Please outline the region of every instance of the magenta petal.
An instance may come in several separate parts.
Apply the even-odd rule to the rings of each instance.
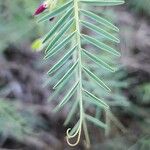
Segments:
[[[36,10],[34,14],[34,16],[40,14],[41,13],[46,9],[42,3]]]

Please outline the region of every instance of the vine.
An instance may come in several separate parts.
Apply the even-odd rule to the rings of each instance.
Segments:
[[[120,53],[104,41],[99,39],[98,37],[93,37],[84,33],[82,33],[81,28],[86,28],[90,30],[103,37],[107,41],[119,43],[119,39],[109,31],[111,30],[115,32],[119,32],[119,29],[111,23],[111,22],[91,11],[86,9],[93,6],[110,6],[123,4],[125,2],[122,0],[80,0],[62,1],[48,0],[39,6],[34,15],[38,15],[39,14],[47,9],[49,9],[46,14],[40,18],[39,22],[50,20],[54,20],[50,18],[58,18],[52,29],[46,35],[43,40],[43,44],[47,45],[45,52],[45,60],[47,61],[51,58],[57,56],[61,52],[68,50],[61,59],[57,62],[54,65],[48,72],[48,75],[51,76],[62,68],[66,65],[68,61],[72,60],[70,68],[63,71],[64,73],[59,81],[54,85],[54,89],[58,92],[65,86],[66,81],[71,80],[70,77],[74,75],[75,83],[62,100],[56,107],[54,110],[59,111],[65,104],[71,102],[69,101],[76,92],[76,99],[66,120],[64,125],[68,124],[76,112],[78,117],[78,106],[79,108],[79,119],[73,128],[69,128],[66,133],[67,134],[66,138],[67,142],[70,146],[76,146],[80,141],[81,134],[83,129],[86,141],[86,146],[89,147],[90,146],[90,142],[87,125],[87,120],[98,126],[105,129],[107,134],[109,129],[108,125],[106,124],[110,122],[110,108],[106,102],[95,95],[89,88],[85,89],[85,82],[92,81],[100,87],[110,93],[110,88],[100,79],[96,73],[91,71],[90,67],[86,66],[83,61],[85,58],[89,60],[107,70],[114,72],[115,68],[110,65],[97,56],[91,52],[89,46],[87,49],[87,45],[93,46],[95,50],[99,49],[103,52],[100,53],[108,53],[115,56],[120,56]],[[98,107],[106,112],[106,123],[102,122],[98,118],[91,115],[87,112],[87,104]],[[73,143],[70,141],[75,138],[77,140]],[[90,23],[90,19],[94,21]],[[108,32],[105,28],[109,28]],[[81,16],[85,16],[82,19]]]

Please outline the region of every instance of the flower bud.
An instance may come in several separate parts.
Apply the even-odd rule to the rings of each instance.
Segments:
[[[41,4],[36,10],[34,14],[34,16],[39,14],[46,10],[49,6],[49,3],[47,2],[45,2]]]

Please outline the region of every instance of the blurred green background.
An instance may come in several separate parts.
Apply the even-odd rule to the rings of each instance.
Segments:
[[[46,150],[71,150],[69,149],[81,150],[85,149],[82,141],[77,148],[70,148],[66,143],[64,138],[67,127],[63,127],[62,125],[67,113],[68,108],[66,108],[61,112],[56,114],[52,113],[52,110],[56,104],[54,100],[48,104],[47,100],[51,101],[53,99],[59,100],[63,94],[62,91],[59,97],[51,88],[51,83],[44,83],[49,86],[43,87],[46,72],[55,60],[52,60],[46,64],[42,62],[43,56],[43,51],[36,50],[37,39],[41,38],[51,27],[53,23],[37,24],[36,20],[32,15],[34,11],[41,1],[39,0],[1,0],[0,3],[0,149]],[[126,0],[126,4],[120,7],[111,8],[97,9],[98,13],[103,13],[115,23],[120,29],[120,38],[121,42],[119,46],[121,50],[122,55],[120,59],[115,62],[120,65],[119,70],[115,73],[109,73],[104,71],[100,74],[108,85],[111,85],[113,92],[107,96],[104,92],[99,95],[106,98],[111,106],[113,112],[121,123],[126,127],[127,133],[122,133],[113,123],[112,125],[111,132],[109,137],[105,137],[102,130],[100,130],[92,126],[89,126],[92,145],[92,150],[149,150],[150,148],[150,94],[150,0]],[[100,94],[98,88],[94,86],[96,95]],[[99,74],[98,68],[96,66],[92,66],[96,72]],[[102,59],[107,60],[108,56],[104,55]],[[87,86],[91,83],[86,82]]]

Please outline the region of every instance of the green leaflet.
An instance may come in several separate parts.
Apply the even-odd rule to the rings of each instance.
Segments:
[[[51,18],[56,16],[69,9],[69,7],[70,9],[73,3],[73,1],[72,0],[70,1],[69,2],[64,4],[64,5],[59,8],[56,9],[52,11],[48,14],[42,17],[38,22],[41,22],[49,20]]]
[[[49,76],[51,74],[60,68],[69,58],[75,50],[77,46],[75,46],[66,54],[65,55],[65,56],[58,61],[48,72]]]
[[[73,95],[77,89],[79,82],[77,82],[68,93],[64,98],[56,107],[54,110],[56,112],[64,106],[69,100]]]
[[[64,33],[68,31],[69,27],[70,28],[74,21],[74,18],[72,18],[69,22],[64,25],[63,27],[56,35],[52,40],[45,51],[45,53],[49,52],[51,48],[52,49],[56,44],[57,42],[58,44],[58,40],[62,37]]]
[[[112,54],[118,56],[120,56],[120,53],[111,47],[93,38],[87,35],[82,34],[82,37],[90,43],[95,46],[99,48]]]
[[[97,82],[98,85],[107,91],[111,91],[108,86],[107,88],[107,85],[104,85],[106,84],[93,73],[89,70],[87,68],[83,67],[83,69],[93,80]]]
[[[85,92],[88,97],[92,98],[92,100],[90,102],[98,105],[104,108],[104,109],[108,109],[109,107],[105,102],[97,97],[91,93],[84,89],[82,90]]]
[[[83,49],[83,53],[87,56],[97,64],[108,70],[112,72],[113,72],[117,69],[115,69],[109,65],[99,58],[95,56],[89,52]]]
[[[76,31],[74,32],[69,35],[60,43],[49,52],[46,54],[44,58],[47,59],[59,52],[66,44],[70,42],[73,36],[75,35]]]
[[[65,65],[60,68],[55,74],[55,77],[52,81],[50,76],[50,79],[48,75],[48,78],[44,80],[46,80],[46,82],[44,82],[43,87],[53,85],[55,83],[56,83],[57,80],[61,78],[64,73],[69,67],[71,65],[71,61],[68,61]]]
[[[61,27],[65,25],[66,21],[73,13],[73,8],[72,8],[68,10],[65,14],[55,25],[49,32],[44,39],[43,42],[44,43],[50,38],[51,38],[52,35],[56,32],[57,32],[57,30],[61,28]]]
[[[92,30],[97,33],[102,35],[106,38],[114,42],[119,43],[120,43],[120,40],[110,33],[95,25],[91,23],[83,21],[80,22],[86,27]]]
[[[79,1],[83,3],[92,4],[98,6],[107,6],[120,5],[124,3],[124,1],[122,0],[81,0]]]
[[[83,10],[81,8],[80,12],[86,16],[92,19],[100,24],[104,25],[106,27],[118,32],[120,30],[110,22],[107,20],[89,11]]]
[[[102,128],[106,129],[107,127],[107,125],[99,120],[91,116],[86,114],[85,117],[86,119],[94,124],[99,127]]]
[[[66,73],[57,83],[53,88],[54,89],[55,89],[69,77],[70,77],[73,72],[78,64],[78,59],[76,63],[74,63],[74,64]]]
[[[64,123],[65,126],[69,123],[75,113],[77,109],[78,103],[78,101],[75,101],[69,113],[68,114],[68,115]]]
[[[65,81],[54,91],[52,95],[49,96],[48,101],[48,102],[52,102],[51,101],[56,99],[56,98],[64,89],[63,88],[68,80]]]

